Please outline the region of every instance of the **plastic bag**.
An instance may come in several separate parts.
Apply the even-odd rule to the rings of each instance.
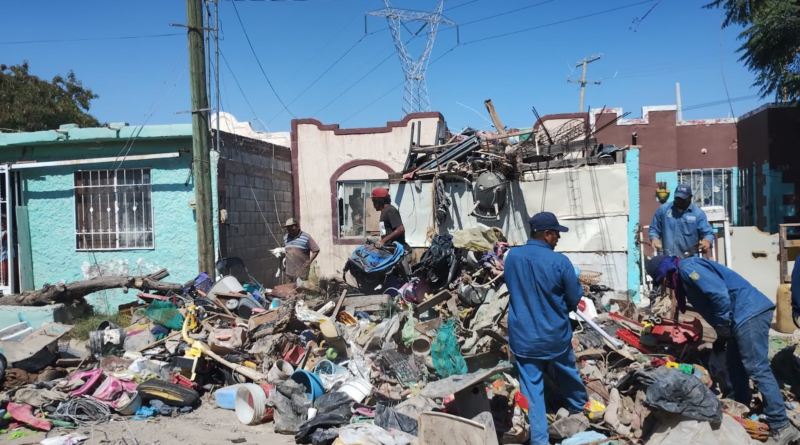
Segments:
[[[173,303],[166,301],[154,300],[146,310],[146,315],[155,323],[166,327],[172,330],[181,330],[184,322],[184,318]]]
[[[416,331],[415,326],[415,321],[411,309],[409,308],[407,320],[402,330],[402,341],[406,347],[410,347],[413,341],[418,338],[420,334]]]
[[[304,386],[292,380],[288,380],[276,387],[276,391],[271,392],[266,405],[274,408],[274,431],[279,434],[296,434],[300,426],[306,421],[308,409],[311,407],[311,402],[306,398],[305,394],[306,390]]]
[[[432,346],[431,355],[437,373],[443,378],[453,375],[462,375],[467,373],[467,365],[460,351],[460,347],[454,332],[454,324],[453,320],[449,320],[440,327]]]
[[[650,374],[656,379],[646,390],[646,404],[651,407],[668,412],[682,415],[691,419],[710,422],[716,424],[722,421],[722,410],[720,401],[700,380],[693,376],[684,373],[678,370],[672,370],[661,367]]]
[[[388,431],[397,430],[410,434],[414,436],[418,436],[418,421],[413,418],[395,411],[393,408],[380,404],[376,408],[374,424]]]
[[[339,440],[345,445],[407,445],[411,443],[413,438],[401,432],[395,435],[374,424],[359,423],[345,426],[339,430]]]

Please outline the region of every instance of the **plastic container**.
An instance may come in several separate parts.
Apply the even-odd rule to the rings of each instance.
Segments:
[[[330,375],[335,374],[342,373],[347,371],[347,369],[341,366],[335,364],[329,360],[322,360],[314,366],[313,372],[318,375]]]
[[[127,416],[132,416],[140,409],[142,405],[142,401],[141,397],[137,391],[126,393],[129,401],[118,404],[115,409],[119,414]]]
[[[221,388],[214,393],[217,407],[224,409],[233,410],[235,409],[235,405],[236,395],[239,388],[246,384],[237,384]]]
[[[241,423],[249,425],[256,425],[267,421],[273,418],[274,412],[272,408],[267,407],[267,395],[265,391],[261,386],[254,384],[243,384],[237,390],[235,400],[235,411],[238,419]]]
[[[431,341],[428,337],[420,335],[420,336],[412,341],[411,347],[413,354],[421,356],[425,356],[430,354],[431,348]]]
[[[291,374],[291,379],[305,386],[306,390],[306,396],[312,401],[313,401],[320,397],[324,392],[323,384],[320,378],[316,374],[303,370],[298,370]]]
[[[286,361],[281,359],[276,361],[268,373],[267,378],[268,382],[274,382],[288,379],[294,371],[294,367]]]
[[[286,353],[283,359],[289,363],[293,366],[297,366],[302,358],[306,351],[302,347],[298,346],[294,346],[293,348]]]
[[[239,316],[245,319],[249,319],[255,312],[255,310],[261,309],[262,310],[264,309],[255,299],[249,296],[245,296],[247,297],[243,297],[239,300],[238,311]]]
[[[211,288],[207,294],[208,298],[216,299],[216,293],[224,294],[228,294],[232,293],[239,294],[245,291],[240,282],[237,280],[235,276],[226,276],[215,283]]]
[[[28,327],[27,323],[23,322],[21,323],[14,324],[6,328],[0,330],[0,340],[5,341],[18,342],[22,340],[32,333],[34,328]]]
[[[357,378],[343,383],[338,391],[346,394],[357,403],[361,403],[372,391],[372,384],[368,381],[362,378]]]
[[[780,284],[777,290],[776,303],[777,308],[776,313],[776,327],[779,332],[784,333],[791,334],[797,329],[793,320],[791,302],[791,284]]]
[[[239,307],[239,303],[240,303],[238,299],[233,298],[226,301],[225,305],[227,309],[232,311],[235,310]]]

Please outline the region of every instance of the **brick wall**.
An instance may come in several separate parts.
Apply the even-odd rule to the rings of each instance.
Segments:
[[[291,171],[291,154],[288,148],[228,133],[221,132],[220,162],[218,168],[218,191],[220,210],[227,210],[227,222],[220,222],[220,257],[241,257],[253,278],[268,287],[279,284],[275,274],[279,266],[278,261],[268,250],[282,245],[283,230],[282,223],[293,215],[293,185]],[[233,272],[241,282],[248,281],[247,275],[236,267]]]

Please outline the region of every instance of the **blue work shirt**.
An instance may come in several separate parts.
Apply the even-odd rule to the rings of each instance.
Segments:
[[[547,243],[537,240],[529,240],[525,246],[517,247],[510,250],[506,257],[504,268],[504,277],[510,296],[510,305],[508,319],[510,349],[517,356],[535,359],[551,359],[564,353],[571,346],[572,330],[568,316],[570,312],[575,310],[583,294],[572,264],[565,255],[555,252]]]
[[[674,206],[674,202],[669,202],[660,206],[653,216],[649,230],[650,241],[656,238],[661,240],[664,250],[668,255],[682,257],[686,252],[690,252],[699,241],[706,239],[713,244],[714,240],[713,230],[707,219],[705,212],[692,203],[684,212]]]
[[[712,327],[727,326],[732,321],[732,329],[758,315],[774,309],[775,305],[762,293],[741,276],[732,270],[716,262],[698,257],[690,257],[679,262],[680,278],[685,290],[687,300],[692,306]]]
[[[792,273],[791,278],[791,291],[792,309],[793,319],[796,325],[798,324],[797,319],[800,315],[800,257],[795,262]]]

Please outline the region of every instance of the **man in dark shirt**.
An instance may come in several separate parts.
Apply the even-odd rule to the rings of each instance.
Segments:
[[[380,239],[376,245],[379,248],[386,244],[389,244],[396,241],[402,245],[406,255],[411,254],[411,247],[406,243],[405,236],[405,230],[401,216],[397,208],[392,205],[389,194],[389,190],[385,188],[375,188],[371,194],[372,202],[375,209],[381,212],[379,220],[380,226]]]

